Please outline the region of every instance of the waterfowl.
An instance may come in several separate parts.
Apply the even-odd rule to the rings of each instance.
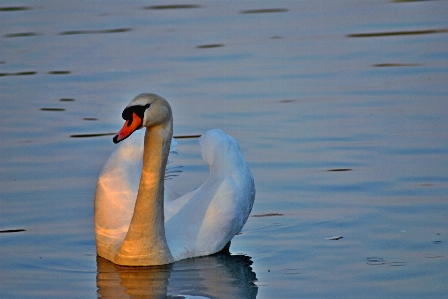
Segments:
[[[254,179],[235,139],[220,130],[209,130],[198,139],[202,156],[210,168],[209,177],[199,188],[180,196],[165,186],[168,158],[171,148],[173,133],[173,119],[171,107],[165,99],[155,94],[146,93],[136,96],[123,111],[124,126],[112,140],[116,143],[122,142],[105,163],[98,180],[96,191],[94,216],[97,251],[98,255],[120,265],[137,266],[147,266],[168,264],[183,259],[209,255],[221,251],[243,227],[251,211],[255,196]],[[144,127],[144,137],[137,132]]]

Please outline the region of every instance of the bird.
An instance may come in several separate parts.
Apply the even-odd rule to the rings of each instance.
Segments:
[[[94,204],[94,219],[97,254],[102,257],[118,265],[131,266],[152,266],[169,264],[184,259],[211,255],[224,249],[236,234],[240,233],[251,212],[255,197],[255,189],[254,178],[236,140],[219,129],[213,129],[206,132],[199,137],[199,147],[203,158],[210,168],[209,176],[201,186],[181,196],[165,185],[165,178],[173,171],[168,162],[168,154],[175,152],[173,134],[173,116],[170,104],[161,96],[151,93],[144,93],[135,97],[125,108],[121,114],[126,123],[113,139],[113,143],[120,143],[103,166],[97,182]]]

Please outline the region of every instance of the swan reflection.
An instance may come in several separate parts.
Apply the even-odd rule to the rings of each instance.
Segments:
[[[252,262],[250,257],[242,255],[231,255],[227,253],[221,253],[211,256],[183,260],[170,265],[147,267],[133,267],[116,265],[101,257],[97,257],[97,264],[98,268],[97,279],[98,294],[103,298],[167,298],[183,298],[183,296],[201,296],[207,298],[256,298],[258,289],[255,284],[256,276],[251,267]]]

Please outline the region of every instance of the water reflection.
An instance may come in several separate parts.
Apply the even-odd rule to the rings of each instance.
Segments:
[[[119,266],[97,256],[97,264],[98,268],[97,279],[98,294],[103,298],[165,298],[169,296],[173,298],[188,296],[202,296],[208,298],[256,298],[258,289],[255,284],[256,276],[251,267],[252,262],[250,257],[241,255],[231,255],[227,253],[222,253],[211,256],[184,260],[170,265],[153,267],[135,267]]]

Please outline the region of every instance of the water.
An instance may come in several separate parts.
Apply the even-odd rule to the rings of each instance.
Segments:
[[[445,298],[448,288],[448,235],[446,215],[448,208],[448,88],[448,4],[444,1],[259,1],[179,2],[183,5],[163,7],[148,1],[69,2],[49,1],[2,2],[0,6],[0,92],[1,96],[0,197],[0,298],[96,298],[131,298],[139,294],[147,297],[228,298],[326,298],[330,297],[369,298]],[[96,180],[104,162],[115,146],[108,135],[122,127],[121,109],[140,92],[156,92],[169,100],[174,110],[175,135],[200,134],[209,128],[220,128],[237,138],[254,174],[258,191],[253,211],[241,235],[235,236],[228,254],[179,262],[167,267],[134,269],[118,267],[96,257],[93,226],[93,199]],[[177,163],[185,165],[185,175],[169,182],[181,193],[197,186],[208,175],[194,139],[180,139]]]

